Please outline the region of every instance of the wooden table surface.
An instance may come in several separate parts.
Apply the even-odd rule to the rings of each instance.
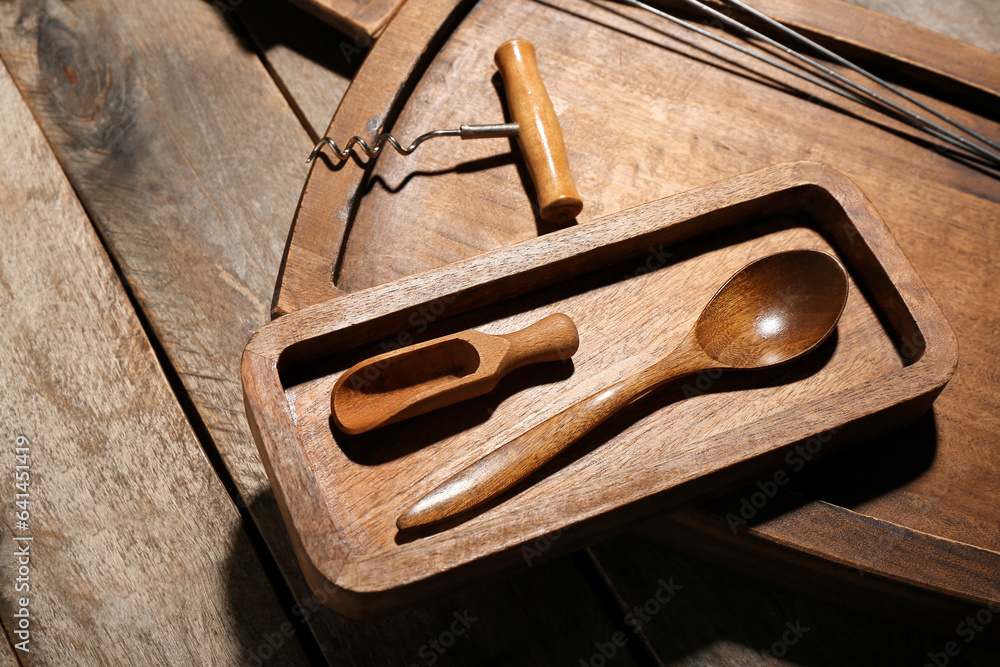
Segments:
[[[919,627],[857,613],[687,557],[632,535],[619,536],[565,558],[540,563],[403,616],[379,622],[355,622],[324,608],[302,577],[245,420],[238,372],[240,351],[253,331],[265,323],[283,246],[307,168],[302,160],[325,127],[368,45],[363,35],[342,35],[281,0],[74,0],[11,0],[0,16],[0,221],[0,296],[5,320],[0,330],[0,426],[5,531],[0,536],[0,616],[8,643],[0,647],[0,664],[96,664],[579,665],[680,664],[691,665],[1000,664],[1000,654],[985,630],[968,643],[958,634],[931,635]],[[859,3],[1000,52],[1000,23],[994,1],[865,0]],[[12,482],[17,465],[28,466],[29,482],[17,489]],[[950,642],[962,642],[959,656],[945,655]]]

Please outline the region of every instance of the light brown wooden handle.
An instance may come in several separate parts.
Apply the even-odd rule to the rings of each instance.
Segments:
[[[682,354],[653,365],[643,372],[619,382],[575,404],[541,423],[475,462],[445,482],[397,518],[397,527],[402,530],[431,524],[471,509],[493,498],[518,483],[629,403],[663,383],[700,370],[699,356]]]
[[[501,336],[511,342],[503,361],[504,373],[525,365],[542,362],[564,360],[570,358],[579,348],[579,337],[577,329],[571,318],[561,313],[551,315],[521,330]]]
[[[495,52],[495,61],[502,77],[512,118],[519,126],[518,143],[536,189],[542,219],[553,224],[565,224],[575,219],[582,209],[582,202],[573,182],[562,134],[557,117],[538,70],[534,48],[530,42],[522,39],[512,39],[503,43]]]

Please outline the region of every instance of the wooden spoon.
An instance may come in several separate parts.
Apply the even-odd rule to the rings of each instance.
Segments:
[[[629,403],[672,380],[709,369],[758,369],[788,362],[818,347],[833,331],[845,307],[848,293],[848,276],[838,261],[824,252],[798,250],[771,255],[747,265],[727,281],[707,305],[693,328],[670,355],[636,374],[594,394],[527,431],[456,474],[399,516],[397,526],[402,530],[427,525],[469,510],[510,488]]]
[[[564,314],[554,314],[512,334],[492,335],[470,330],[392,351],[369,359],[352,367],[339,378],[332,392],[331,403],[334,420],[345,433],[357,434],[487,393],[492,390],[503,376],[515,369],[528,364],[570,358],[579,346],[578,332],[572,320]]]

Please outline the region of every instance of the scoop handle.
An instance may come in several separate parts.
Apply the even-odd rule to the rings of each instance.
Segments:
[[[500,336],[508,341],[510,345],[504,357],[502,364],[505,373],[525,365],[542,362],[564,360],[570,358],[579,348],[579,337],[577,329],[571,318],[564,314],[559,313],[548,316],[521,330]]]
[[[495,61],[503,80],[512,120],[519,125],[518,143],[536,189],[541,218],[547,222],[555,224],[566,224],[576,218],[583,205],[572,179],[566,150],[559,122],[539,72],[533,45],[525,39],[510,39],[499,46],[495,54]]]

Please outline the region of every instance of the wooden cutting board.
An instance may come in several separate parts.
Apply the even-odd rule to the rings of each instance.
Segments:
[[[955,326],[964,349],[983,351],[963,356],[958,375],[921,428],[914,451],[886,441],[834,461],[792,484],[805,498],[827,499],[765,522],[759,516],[734,537],[737,544],[751,537],[777,547],[774,555],[798,563],[803,553],[975,604],[1000,599],[996,581],[982,575],[1000,562],[1000,529],[996,514],[1000,457],[987,415],[995,413],[997,351],[990,324],[998,314],[989,288],[997,279],[995,220],[1000,219],[1000,186],[995,174],[973,169],[932,148],[905,127],[761,68],[757,64],[671,27],[652,29],[635,24],[632,13],[572,0],[557,3],[483,2],[474,5],[443,1],[404,5],[368,57],[327,133],[338,140],[386,127],[405,139],[438,127],[503,119],[502,96],[493,84],[492,50],[507,38],[520,35],[536,43],[542,73],[558,111],[580,190],[587,202],[578,224],[639,204],[781,161],[808,158],[829,164],[855,180],[874,203]],[[532,214],[530,189],[509,143],[499,140],[458,146],[428,145],[409,158],[386,154],[372,170],[320,163],[312,171],[297,212],[276,297],[276,314],[294,310],[551,231]],[[782,0],[756,4],[835,43],[847,54],[891,75],[980,131],[998,136],[998,56],[838,2],[798,4]],[[662,533],[702,537],[700,551],[724,560],[742,558],[726,538],[727,516],[740,508],[738,495],[659,523]]]

